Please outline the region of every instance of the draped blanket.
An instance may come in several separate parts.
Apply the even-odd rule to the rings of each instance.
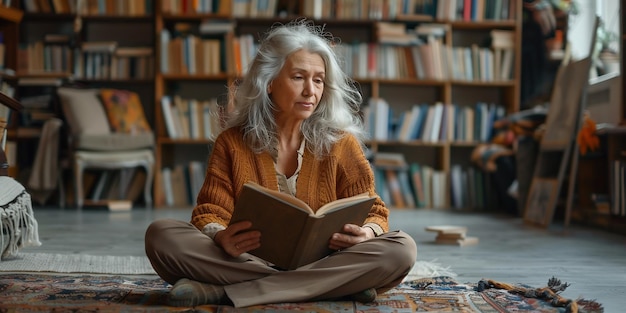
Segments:
[[[7,176],[0,176],[0,260],[16,256],[19,248],[27,246],[37,246],[41,245],[38,233],[38,224],[34,216],[30,194],[26,192],[24,187],[12,178]]]

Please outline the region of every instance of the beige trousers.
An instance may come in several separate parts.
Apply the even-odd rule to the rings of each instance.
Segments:
[[[357,293],[370,288],[375,288],[380,292],[387,291],[397,285],[408,274],[416,259],[416,244],[410,236],[401,231],[390,232],[343,250],[333,253],[328,257],[291,271],[281,271],[273,268],[266,262],[247,253],[235,258],[228,255],[209,237],[187,222],[170,219],[154,221],[147,229],[145,240],[146,253],[157,274],[170,284],[175,284],[181,277],[211,284],[224,285],[226,293],[236,307],[242,307],[260,304],[288,302],[297,302],[335,299]]]

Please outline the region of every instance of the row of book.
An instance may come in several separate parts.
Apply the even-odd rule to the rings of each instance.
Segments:
[[[346,73],[352,77],[359,79],[373,78],[378,79],[419,79],[473,81],[487,82],[512,80],[514,70],[514,55],[513,48],[502,49],[475,45],[468,47],[451,47],[443,44],[440,38],[429,37],[428,42],[417,42],[413,45],[395,45],[365,42],[349,44],[341,44],[337,46],[337,52],[344,61],[343,67]],[[216,75],[222,73],[230,73],[238,75],[245,75],[248,66],[255,55],[258,47],[252,35],[232,36],[225,27],[222,38],[205,38],[201,35],[188,34],[177,38],[167,28],[161,32],[162,53],[161,58],[161,67],[165,74]]]
[[[23,8],[26,12],[31,13],[55,13],[59,14],[70,13],[74,14],[78,12],[77,7],[79,1],[75,0],[23,0],[22,2]]]
[[[312,17],[316,19],[328,19],[332,18],[341,19],[365,19],[378,20],[407,19],[428,20],[432,19],[447,20],[481,21],[486,20],[506,20],[515,18],[515,0],[304,0],[303,9],[303,15]]]
[[[489,32],[485,40],[486,44],[453,45],[443,42],[450,29],[450,25],[437,23],[421,23],[412,29],[408,29],[405,23],[385,22],[376,22],[376,35],[377,43],[355,43],[340,47],[340,53],[346,61],[346,71],[354,77],[365,78],[386,78],[390,79],[409,78],[441,80],[446,79],[468,81],[479,81],[483,82],[512,80],[514,71],[513,65],[515,55],[514,32],[510,30],[501,30],[495,29]]]
[[[216,39],[203,39],[197,36],[188,36],[184,37],[179,37],[171,39],[162,40],[161,43],[165,46],[161,54],[161,64],[162,72],[166,74],[205,75],[217,75],[225,73],[225,67],[222,61],[223,57],[223,41]],[[161,34],[168,33],[164,30]],[[166,34],[160,37],[165,38]]]
[[[25,11],[29,13],[66,14],[93,15],[137,16],[151,14],[153,11],[152,7],[154,0],[23,0],[23,6]]]
[[[376,191],[387,206],[395,208],[447,208],[448,204],[446,190],[447,178],[444,171],[436,170],[430,166],[414,163],[408,168],[396,168],[374,167],[374,171],[376,187]]]
[[[488,188],[487,173],[473,166],[464,167],[459,164],[452,164],[449,175],[450,185],[450,207],[454,209],[475,208],[484,209],[489,207],[487,193],[491,193]]]
[[[18,125],[28,127],[35,126],[40,127],[48,120],[54,117],[58,117],[59,112],[55,106],[54,96],[56,88],[60,86],[64,81],[64,79],[55,77],[24,77],[18,79],[15,86],[17,95],[24,109],[17,115],[19,118]]]
[[[252,35],[248,34],[235,37],[231,31],[222,33],[219,37],[206,38],[202,35],[187,34],[179,37],[173,37],[168,29],[163,29],[160,35],[162,48],[160,64],[163,73],[170,74],[199,75],[221,75],[226,73],[241,76],[245,74],[247,67],[252,60],[256,53],[257,46]]]
[[[229,10],[229,1],[221,0],[193,0],[195,1],[187,0],[161,0],[161,11],[165,14],[177,15],[192,14],[226,14]]]
[[[273,17],[276,15],[277,11],[278,0],[232,0],[232,17],[247,17],[251,18],[268,17]]]
[[[193,1],[189,0],[163,0],[161,3],[161,10],[165,13],[174,15],[195,14],[216,14],[225,15],[230,14],[234,17],[249,17],[253,18],[266,17],[275,17],[277,15],[278,4],[279,0],[197,0]]]
[[[504,106],[479,102],[472,106],[463,106],[438,102],[434,104],[415,104],[410,110],[394,113],[387,101],[381,98],[371,98],[362,110],[364,121],[364,125],[373,140],[386,141],[395,140],[403,142],[415,141],[432,142],[487,142],[492,139],[494,122],[504,117],[506,113]]]
[[[162,29],[159,35],[160,39],[160,45],[161,57],[160,61],[161,71],[168,74],[196,74],[213,75],[222,74],[226,72],[228,54],[226,41],[231,38],[235,28],[234,23],[230,20],[217,20],[213,19],[204,21],[199,24],[181,22],[175,23],[171,29],[166,28]]]
[[[46,41],[37,41],[30,43],[21,45],[18,50],[19,60],[17,71],[24,73],[71,73],[73,62],[73,48],[68,44],[58,44]]]
[[[221,130],[222,112],[221,108],[218,103],[217,99],[213,98],[208,100],[184,99],[177,95],[173,97],[165,96],[161,99],[161,107],[168,136],[173,139],[205,139],[209,140],[214,139]]]
[[[187,164],[180,164],[170,167],[165,167],[161,169],[161,181],[160,192],[157,193],[157,196],[162,196],[166,206],[184,207],[195,204],[197,196],[199,193],[205,178],[205,164],[199,161],[192,161]]]
[[[461,20],[472,21],[513,19],[515,15],[514,0],[303,0],[302,5],[302,15],[318,19],[371,19],[375,20],[406,19],[420,19]],[[141,16],[153,13],[154,0],[23,0],[23,5],[26,12],[32,13],[129,16]],[[287,9],[292,15],[295,5],[285,8],[278,6],[278,0],[162,0],[161,5],[162,13],[175,14],[230,14],[234,17],[272,17]]]
[[[435,0],[436,6],[435,18],[439,20],[464,21],[477,21],[492,20],[494,21],[515,19],[516,10],[515,6],[517,0]]]
[[[486,173],[472,166],[463,167],[457,164],[453,165],[449,174],[442,170],[438,170],[429,165],[414,162],[407,164],[399,153],[383,153],[375,154],[372,164],[374,172],[377,193],[388,206],[396,208],[451,208],[459,210],[470,209],[483,209],[488,207],[487,182]],[[389,162],[390,158],[395,161]]]
[[[398,208],[452,208],[461,210],[466,209],[486,208],[488,203],[486,186],[487,182],[486,174],[480,170],[473,167],[462,168],[458,165],[453,166],[453,171],[449,174],[425,164],[413,163],[401,166],[384,164],[379,164],[375,159],[372,163],[376,184],[375,188],[380,197],[389,207]],[[191,161],[190,163],[161,168],[162,181],[158,195],[164,197],[164,203],[168,206],[186,206],[194,204],[205,178],[206,165],[199,161]]]
[[[511,81],[514,74],[514,62],[515,54],[513,49],[494,49],[487,47],[481,47],[475,44],[468,47],[451,47],[442,44],[440,40],[430,39],[426,42],[419,42],[414,45],[395,45],[372,43],[341,44],[336,48],[344,61],[344,69],[350,76],[359,79],[410,79],[433,80],[450,80],[484,82]]]
[[[154,75],[154,49],[150,47],[122,47],[115,41],[92,41],[84,42],[75,48],[69,35],[57,34],[46,34],[43,40],[21,45],[18,51],[19,57],[18,72],[32,74],[51,73],[72,74],[79,79],[151,79]]]
[[[118,170],[106,170],[91,174],[84,175],[84,192],[86,192],[85,200],[96,202],[109,199],[114,200],[128,200],[132,202],[139,200],[144,191],[146,176],[146,172],[140,168],[129,168]]]
[[[160,64],[163,73],[172,74],[201,75],[218,75],[226,73],[243,76],[256,53],[258,46],[252,34],[246,34],[238,36],[234,36],[234,24],[229,21],[211,21],[200,24],[196,29],[191,25],[184,23],[178,23],[173,30],[163,29],[160,34],[161,54]]]
[[[75,78],[82,79],[151,79],[155,75],[154,62],[154,49],[151,47],[120,47],[117,42],[113,41],[82,42],[81,49],[74,49],[74,64],[73,73]]]
[[[225,15],[230,14],[234,17],[247,17],[251,18],[268,17],[273,17],[277,14],[278,0],[163,0],[161,3],[161,9],[163,13],[175,15],[194,14],[216,14]]]
[[[403,19],[430,19],[480,21],[487,19],[494,20],[515,19],[512,0],[303,0],[302,5],[302,15],[318,19],[372,19],[376,20]],[[279,6],[279,0],[162,0],[161,5],[162,13],[175,14],[230,14],[234,17],[273,17],[286,10],[293,14],[298,5],[292,4],[285,8]],[[153,13],[154,0],[24,0],[24,9],[30,13],[42,13],[98,15],[141,16]]]
[[[22,77],[16,80],[5,81],[0,78],[0,92],[13,98],[18,98],[23,109],[19,112],[8,110],[1,110],[7,106],[0,106],[0,118],[4,117],[7,120],[9,128],[17,129],[18,135],[29,137],[33,135],[40,135],[40,128],[48,119],[59,116],[55,106],[54,97],[54,90],[63,83],[64,79],[53,77]],[[24,126],[19,128],[16,126]]]
[[[397,0],[393,1],[371,0],[304,0],[302,12],[304,16],[311,17],[315,19],[369,19],[371,20],[394,19],[403,14],[410,14],[410,1],[405,1]]]

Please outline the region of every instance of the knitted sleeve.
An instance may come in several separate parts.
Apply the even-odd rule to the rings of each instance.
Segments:
[[[385,232],[389,231],[388,218],[389,212],[381,198],[376,194],[374,180],[374,176],[369,162],[366,158],[361,146],[354,136],[348,134],[339,144],[336,149],[336,155],[338,159],[339,170],[337,180],[337,190],[340,197],[345,197],[354,195],[365,192],[377,195],[375,202],[364,224],[376,224]]]
[[[192,212],[191,223],[201,231],[208,223],[217,223],[226,227],[233,213],[235,192],[233,186],[231,171],[233,160],[232,156],[234,152],[232,132],[225,131],[220,134],[216,140],[208,162],[204,183],[197,197],[197,203]]]

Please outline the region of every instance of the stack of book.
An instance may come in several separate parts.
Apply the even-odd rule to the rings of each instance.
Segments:
[[[426,227],[426,231],[437,232],[437,236],[434,243],[439,244],[456,245],[460,246],[475,245],[479,241],[477,237],[471,237],[467,236],[467,227],[460,226],[444,225],[438,226],[432,226]]]

